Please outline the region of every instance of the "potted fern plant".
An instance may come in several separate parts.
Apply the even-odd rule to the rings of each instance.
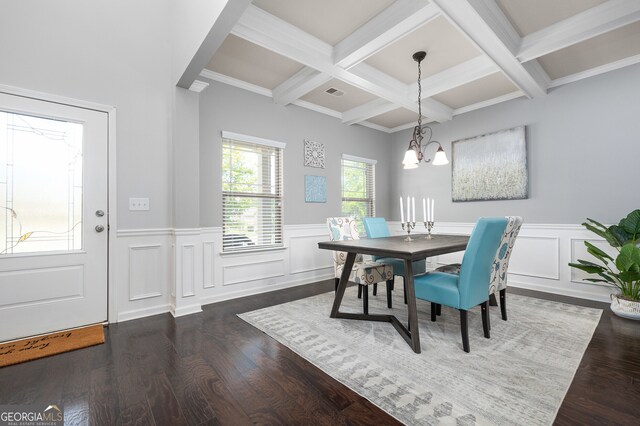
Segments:
[[[587,278],[586,281],[605,283],[615,286],[620,292],[611,296],[612,301],[611,308],[614,313],[625,318],[640,320],[640,250],[639,246],[640,230],[640,208],[631,212],[617,224],[608,227],[592,219],[588,218],[586,222],[582,224],[587,229],[606,240],[618,252],[615,258],[587,241],[584,242],[587,250],[599,263],[586,260],[579,260],[575,263],[569,263],[569,266],[597,276],[597,278]]]

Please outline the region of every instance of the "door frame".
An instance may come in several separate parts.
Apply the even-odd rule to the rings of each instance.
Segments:
[[[18,96],[80,108],[107,113],[107,146],[108,150],[107,157],[107,189],[108,193],[107,204],[108,219],[107,260],[107,322],[112,323],[117,322],[117,286],[115,282],[116,239],[117,227],[116,158],[116,107],[67,97],[6,85],[0,84],[0,93]]]

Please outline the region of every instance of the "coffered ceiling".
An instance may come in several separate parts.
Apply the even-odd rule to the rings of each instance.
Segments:
[[[640,0],[322,0],[253,0],[199,76],[250,90],[272,98],[275,103],[283,105],[294,104],[339,118],[346,124],[360,124],[390,133],[414,126],[417,119],[417,66],[412,57],[413,52],[424,50],[428,54],[422,65],[422,109],[425,122],[450,120],[456,115],[519,97],[544,97],[549,89],[640,62]]]

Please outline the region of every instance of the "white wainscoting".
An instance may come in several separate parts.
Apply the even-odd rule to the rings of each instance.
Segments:
[[[286,288],[332,278],[333,272],[331,252],[317,249],[318,242],[328,239],[325,224],[284,226],[284,249],[227,254],[222,254],[222,228],[183,229],[123,230],[117,232],[116,282],[118,322],[166,312],[179,316],[200,312],[205,304]],[[532,224],[525,223],[516,242],[510,264],[508,282],[510,286],[607,302],[612,289],[606,286],[582,281],[585,275],[566,265],[579,258],[588,259],[583,241],[587,240],[607,250],[606,244],[578,225]],[[437,223],[434,232],[469,235],[474,225],[470,223]],[[443,264],[461,262],[463,252],[429,258],[428,267],[432,269]],[[393,234],[403,234],[399,222],[390,222]]]
[[[574,262],[578,259],[590,259],[584,247],[584,241],[587,240],[606,250],[607,243],[594,237],[594,235],[578,225],[540,224],[530,224],[524,223],[513,250],[508,273],[508,285],[511,286],[593,300],[608,302],[611,288],[603,285],[590,283],[582,280],[586,275],[568,266],[568,262]],[[450,223],[436,223],[434,233],[469,235],[473,227],[472,223]],[[428,267],[432,269],[445,264],[462,262],[463,252],[429,258]],[[399,221],[391,224],[394,234],[403,234]]]
[[[284,227],[284,249],[227,254],[222,254],[222,228],[179,229],[121,230],[117,232],[116,284],[117,320],[123,321],[166,312],[179,316],[200,312],[202,305],[314,282],[333,277],[333,265],[330,252],[317,249],[317,243],[328,239],[325,224],[291,225]]]

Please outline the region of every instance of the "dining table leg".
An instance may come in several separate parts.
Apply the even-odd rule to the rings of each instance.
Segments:
[[[330,316],[332,318],[336,318],[338,314],[340,305],[342,300],[348,283],[349,277],[353,267],[356,257],[356,253],[349,252],[347,255],[342,273],[339,281],[337,290],[335,294],[335,297]]]
[[[421,349],[419,335],[418,320],[413,275],[412,260],[405,260],[405,275],[407,299],[409,327],[411,340],[411,347],[415,353],[420,353]]]

